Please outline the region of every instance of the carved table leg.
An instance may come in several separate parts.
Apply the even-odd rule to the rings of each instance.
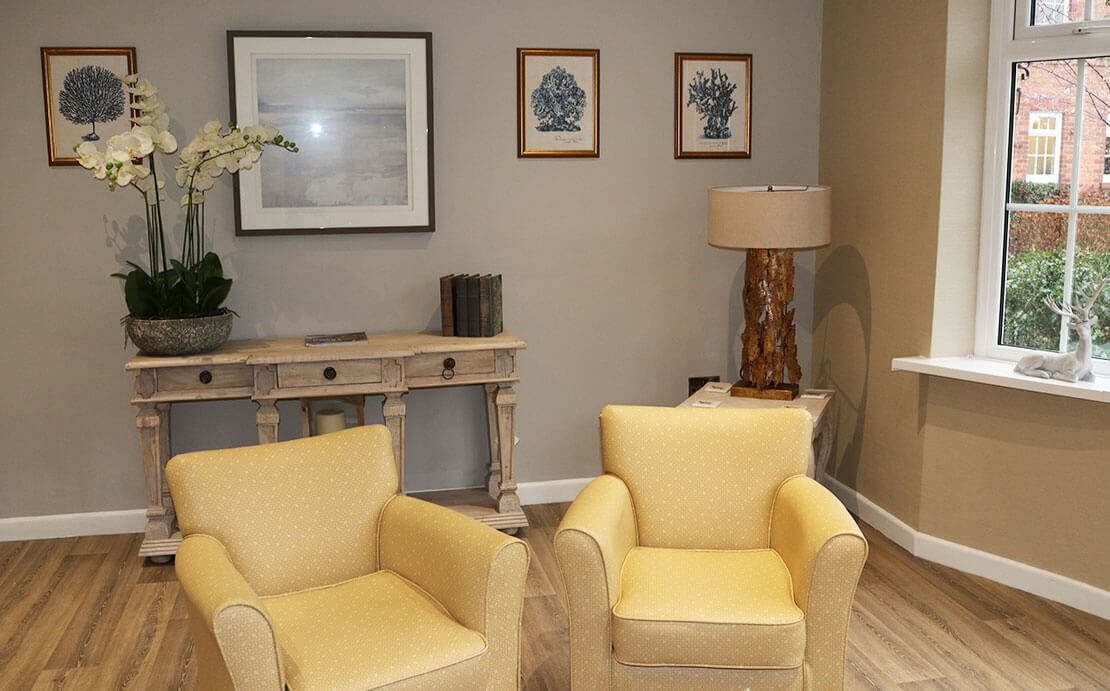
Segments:
[[[489,458],[487,484],[491,498],[497,499],[502,476],[499,425],[499,418],[495,399],[499,386],[495,383],[483,385],[485,393],[489,445]]]
[[[837,424],[836,419],[836,403],[835,399],[829,402],[814,433],[813,445],[814,457],[814,470],[813,477],[818,483],[823,483],[833,446]]]
[[[406,404],[402,398],[405,392],[386,392],[382,408],[384,422],[391,434],[398,478],[398,488],[400,492],[404,492],[404,464],[405,442],[405,426]]]
[[[280,415],[277,409],[276,400],[270,399],[260,399],[256,401],[258,408],[256,415],[256,422],[260,444],[272,443],[278,441],[278,428],[280,420]]]
[[[513,469],[515,412],[517,396],[510,383],[500,383],[494,395],[494,404],[496,408],[499,463],[501,472],[495,499],[499,512],[520,512],[521,508],[519,499],[516,492],[517,488]]]
[[[148,507],[146,511],[147,522],[144,538],[144,545],[171,538],[175,529],[175,514],[165,477],[165,467],[170,455],[169,420],[170,403],[140,405],[135,424],[139,431],[141,456],[146,483]],[[168,556],[151,556],[156,560],[168,561]]]
[[[260,444],[272,443],[278,441],[278,427],[280,416],[276,406],[276,399],[266,397],[276,388],[277,382],[276,365],[261,365],[253,368],[254,384],[254,399],[258,406],[256,414],[256,422]]]

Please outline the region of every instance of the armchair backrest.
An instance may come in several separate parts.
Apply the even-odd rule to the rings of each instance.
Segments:
[[[260,596],[279,594],[334,583],[377,571],[378,523],[383,505],[397,493],[397,476],[390,433],[383,425],[370,425],[299,440],[239,448],[181,454],[167,464],[167,476],[183,537],[197,533],[212,535],[227,549],[231,561]]]
[[[640,546],[697,549],[755,549],[768,547],[772,504],[779,485],[787,478],[806,471],[812,433],[812,417],[803,409],[707,409],[630,406],[607,406],[601,413],[601,446],[603,471],[618,476],[631,490]]]

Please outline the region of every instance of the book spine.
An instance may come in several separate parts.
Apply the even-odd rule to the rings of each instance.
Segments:
[[[467,336],[476,337],[481,335],[480,312],[480,276],[476,274],[467,277],[467,315],[468,319]]]
[[[491,303],[491,297],[492,275],[485,275],[480,277],[479,286],[480,302],[479,306],[480,324],[480,332],[482,337],[489,337],[494,335],[493,330]]]
[[[456,275],[453,279],[454,312],[455,336],[469,336],[469,325],[468,312],[469,302],[467,297],[468,277],[465,275]]]
[[[502,284],[502,276],[499,274],[492,277],[490,296],[491,309],[492,335],[494,336],[500,334],[503,330]]]
[[[444,336],[455,336],[454,317],[453,281],[454,274],[451,274],[440,277],[441,317],[441,334]]]

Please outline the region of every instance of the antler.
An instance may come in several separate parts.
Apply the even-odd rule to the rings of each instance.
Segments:
[[[1090,311],[1095,304],[1100,294],[1110,278],[1105,276],[1100,282],[1096,284],[1092,282],[1088,290],[1093,290],[1093,294],[1089,296],[1083,289],[1077,289],[1078,294],[1084,298],[1084,306],[1075,305],[1081,312],[1083,322],[1090,319]]]
[[[1044,302],[1052,311],[1076,322],[1089,321],[1090,317],[1090,312],[1110,277],[1104,277],[1099,283],[1092,282],[1088,290],[1094,291],[1089,295],[1082,288],[1076,291],[1083,299],[1083,304],[1067,305],[1058,306],[1051,296],[1045,297]],[[1075,309],[1079,309],[1079,314],[1076,313]]]
[[[1047,295],[1044,299],[1044,303],[1054,312],[1060,315],[1075,321],[1079,321],[1078,317],[1075,313],[1070,305],[1066,305],[1058,306],[1053,297]]]

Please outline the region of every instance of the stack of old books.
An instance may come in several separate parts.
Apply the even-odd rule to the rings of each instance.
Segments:
[[[476,274],[452,274],[440,277],[442,336],[487,337],[498,335],[503,329],[502,290],[502,275]]]

